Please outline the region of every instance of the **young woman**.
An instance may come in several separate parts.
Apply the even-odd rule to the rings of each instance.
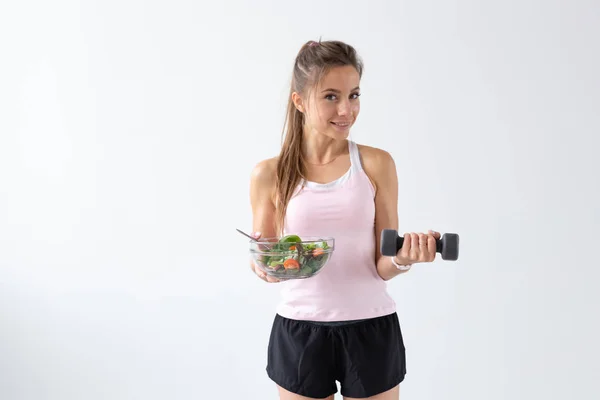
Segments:
[[[327,266],[317,275],[308,279],[282,281],[282,299],[277,308],[268,348],[267,374],[277,385],[281,400],[318,399],[333,399],[339,380],[344,399],[364,399],[399,400],[399,385],[406,373],[405,349],[394,301],[387,292],[386,281],[409,270],[413,263],[434,261],[437,232],[405,234],[404,246],[395,257],[381,257],[378,239],[383,228],[397,229],[398,184],[395,163],[389,153],[381,149],[357,144],[347,137],[360,112],[360,83],[363,65],[354,48],[340,41],[309,42],[300,49],[295,61],[287,114],[285,139],[279,156],[259,162],[252,171],[250,193],[255,238],[274,237],[290,233],[302,236],[330,236],[335,238],[335,251]],[[262,280],[279,283],[252,264],[252,269]]]

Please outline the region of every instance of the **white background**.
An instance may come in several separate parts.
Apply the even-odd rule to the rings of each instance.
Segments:
[[[401,231],[457,232],[462,236],[459,262],[434,261],[388,283],[397,305],[407,348],[408,374],[401,390],[401,399],[597,399],[600,395],[598,284],[599,172],[600,92],[599,5],[591,1],[341,1],[155,2],[114,1],[3,2],[0,11],[0,396],[4,400],[145,399],[277,399],[275,387],[265,374],[266,348],[279,288],[253,277],[248,266],[247,241],[234,229],[252,230],[248,190],[250,171],[257,162],[278,153],[294,55],[306,40],[342,39],[355,46],[365,62],[361,116],[350,137],[357,142],[386,149],[396,160],[400,182],[399,213]]]

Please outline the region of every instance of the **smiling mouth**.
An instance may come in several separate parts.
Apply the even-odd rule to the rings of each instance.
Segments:
[[[342,127],[346,127],[350,125],[350,122],[336,122],[332,121],[331,123],[337,126]]]

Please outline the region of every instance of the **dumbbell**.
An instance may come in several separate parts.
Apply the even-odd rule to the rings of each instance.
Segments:
[[[447,260],[454,261],[458,259],[459,249],[459,235],[454,233],[445,233],[440,239],[436,239],[436,252],[441,253],[442,259]],[[385,256],[395,256],[402,246],[404,241],[404,237],[398,235],[397,231],[392,229],[383,229],[381,233],[381,254]]]

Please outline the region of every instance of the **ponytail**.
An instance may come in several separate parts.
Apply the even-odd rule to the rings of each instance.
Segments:
[[[304,115],[298,110],[292,100],[290,90],[290,95],[287,108],[286,119],[283,134],[283,141],[279,157],[277,162],[276,179],[276,228],[278,235],[282,235],[284,230],[285,220],[285,215],[287,210],[287,206],[301,180],[305,179],[306,173],[302,157],[302,150],[303,128]]]

